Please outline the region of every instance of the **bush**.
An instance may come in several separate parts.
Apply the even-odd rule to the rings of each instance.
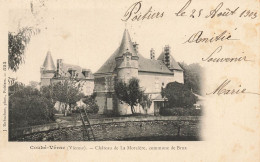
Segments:
[[[201,109],[187,108],[163,108],[161,109],[160,110],[160,115],[165,116],[200,116],[202,115],[202,111]]]
[[[96,99],[96,95],[95,93],[89,96],[85,96],[82,100],[86,105],[86,107],[85,107],[87,112],[90,113],[94,113],[94,114],[98,113],[99,109],[99,108],[96,102],[95,97]]]
[[[199,65],[201,64],[195,63],[188,65],[183,62],[181,63],[178,64],[182,67],[182,68],[184,71],[184,80],[185,86],[186,84],[188,88],[193,90],[196,94],[200,94],[201,96],[203,94],[202,89],[204,78],[204,68]]]
[[[188,87],[183,84],[176,82],[172,82],[167,84],[166,88],[163,88],[161,93],[164,98],[164,96],[168,99],[168,103],[169,107],[177,107],[190,108],[195,104],[198,99],[188,88]]]
[[[10,127],[13,128],[25,127],[30,126],[49,123],[50,122],[55,120],[54,117],[54,109],[52,104],[49,99],[41,95],[39,91],[30,87],[24,87],[9,97],[9,117]]]

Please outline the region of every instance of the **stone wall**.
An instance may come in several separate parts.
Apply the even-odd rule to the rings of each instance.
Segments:
[[[149,116],[147,117],[122,117],[114,118],[98,119],[94,119],[90,121],[94,131],[95,137],[97,141],[116,140],[122,140],[131,138],[142,137],[169,136],[181,136],[185,137],[187,136],[200,137],[200,117],[193,116],[185,117],[180,117],[170,116],[166,117],[158,116]],[[82,126],[80,122],[73,122],[75,123],[50,124],[21,129],[12,131],[12,133],[10,137],[10,141],[83,141],[83,135]]]

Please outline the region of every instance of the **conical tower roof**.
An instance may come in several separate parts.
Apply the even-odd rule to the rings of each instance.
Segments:
[[[44,62],[43,65],[45,71],[55,71],[55,69],[56,69],[52,58],[51,53],[52,52],[48,51]]]
[[[117,57],[119,57],[123,55],[124,53],[128,52],[132,53],[132,56],[137,56],[137,54],[134,48],[133,43],[131,40],[131,38],[127,29],[125,29],[121,43],[119,49]]]
[[[139,58],[138,61],[138,70],[140,71],[147,72],[151,72],[169,74],[173,74],[165,65],[161,60],[153,60],[144,58],[140,53],[138,53],[134,50],[133,43],[131,40],[130,36],[127,29],[125,29],[122,40],[120,45],[115,51],[99,69],[95,74],[98,75],[98,74],[102,74],[113,73],[116,69],[116,60],[114,60],[118,57],[121,57],[124,53],[128,51],[128,52],[132,53],[132,56],[136,56]]]

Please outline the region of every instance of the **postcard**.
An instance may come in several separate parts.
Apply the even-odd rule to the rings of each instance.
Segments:
[[[147,161],[242,162],[246,161],[255,162],[260,161],[260,77],[260,4],[258,0],[221,1],[191,0],[133,0],[127,1],[111,0],[107,1],[95,0],[31,0],[29,1],[6,1],[1,7],[1,68],[0,84],[1,112],[0,155],[2,161]]]

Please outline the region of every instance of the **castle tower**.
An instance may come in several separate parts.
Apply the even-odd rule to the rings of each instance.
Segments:
[[[127,28],[124,32],[123,36],[117,57],[115,58],[116,62],[116,66],[117,78],[119,80],[123,80],[124,82],[128,82],[130,78],[136,77],[137,79],[138,75],[138,59],[139,61],[138,52],[138,44],[133,44],[133,42],[132,42],[129,34]],[[130,108],[127,104],[123,104],[119,102],[118,101],[117,108],[118,112],[120,115],[124,115],[128,113],[130,109]]]
[[[138,77],[138,60],[139,58],[137,53],[138,49],[135,49],[135,47],[131,40],[130,36],[127,29],[125,29],[119,50],[117,57],[115,58],[116,62],[117,76],[118,79],[121,79],[126,82],[131,78],[134,77]]]
[[[48,51],[44,62],[41,68],[41,86],[46,86],[50,85],[51,81],[52,78],[54,77],[56,68],[55,67],[51,54],[51,53],[52,52]]]

